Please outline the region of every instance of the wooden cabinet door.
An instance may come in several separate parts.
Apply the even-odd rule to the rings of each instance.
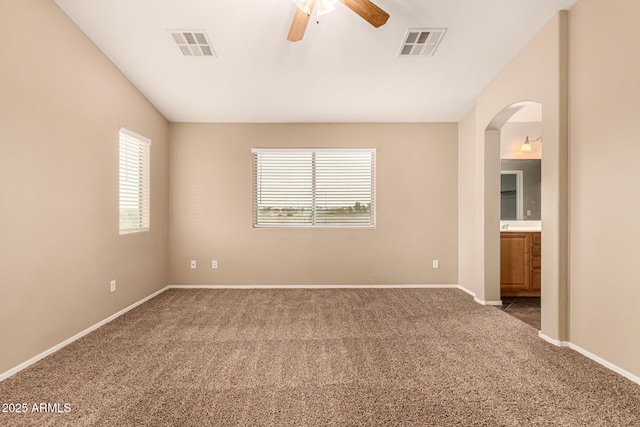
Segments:
[[[501,291],[526,291],[530,290],[531,270],[531,242],[529,233],[521,233],[510,232],[501,234],[500,242],[501,246],[500,256],[501,262]]]

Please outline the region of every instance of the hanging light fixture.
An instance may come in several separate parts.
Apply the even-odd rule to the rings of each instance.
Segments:
[[[318,6],[317,13],[317,22],[319,21],[319,17],[335,10],[335,5],[338,0],[317,0],[316,2]],[[309,16],[310,16],[313,8],[314,0],[292,0],[293,2],[298,8]]]
[[[541,140],[541,137],[539,137],[533,140],[530,140],[528,136],[527,136],[525,141],[523,142],[521,147],[520,150],[522,152],[532,152],[532,149],[531,142],[535,142]]]
[[[302,11],[309,15],[311,14],[311,10],[312,0],[293,0],[293,3]]]
[[[339,0],[318,0],[318,9],[317,16],[319,17],[326,14],[334,11],[335,9],[335,4]]]

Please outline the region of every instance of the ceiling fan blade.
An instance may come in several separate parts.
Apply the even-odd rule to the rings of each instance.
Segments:
[[[384,25],[387,21],[390,15],[380,8],[368,0],[340,0],[343,4],[359,15],[376,28]]]
[[[308,14],[296,7],[296,11],[287,39],[289,41],[295,42],[296,41],[302,40],[308,23],[310,18]],[[309,9],[310,14],[312,12],[315,4],[315,0],[310,3]]]

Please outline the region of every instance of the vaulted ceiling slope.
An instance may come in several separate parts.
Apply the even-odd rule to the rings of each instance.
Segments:
[[[322,16],[318,24],[313,15],[302,41],[292,43],[286,39],[296,8],[291,0],[257,0],[237,1],[207,0],[54,0],[64,11],[159,110],[168,120],[176,122],[419,122],[458,121],[469,111],[476,96],[508,62],[558,10],[568,10],[577,0],[373,0],[391,16],[385,25],[375,28],[339,2],[332,13]],[[397,56],[408,28],[446,28],[446,33],[433,56]],[[184,56],[169,30],[202,30],[208,37],[215,56]]]

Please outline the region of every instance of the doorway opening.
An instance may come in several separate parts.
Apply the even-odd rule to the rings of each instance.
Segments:
[[[500,178],[494,180],[496,188],[484,190],[491,191],[499,206],[495,213],[500,225],[497,241],[499,250],[496,254],[499,274],[499,292],[502,310],[539,330],[541,329],[542,295],[541,283],[542,251],[542,212],[541,208],[542,168],[542,147],[540,139],[542,132],[542,104],[531,102],[523,102],[507,107],[492,124],[492,137],[497,149],[486,153],[487,156],[495,156],[492,161],[486,161],[487,170],[484,172]],[[532,140],[537,140],[537,144],[530,144]]]

